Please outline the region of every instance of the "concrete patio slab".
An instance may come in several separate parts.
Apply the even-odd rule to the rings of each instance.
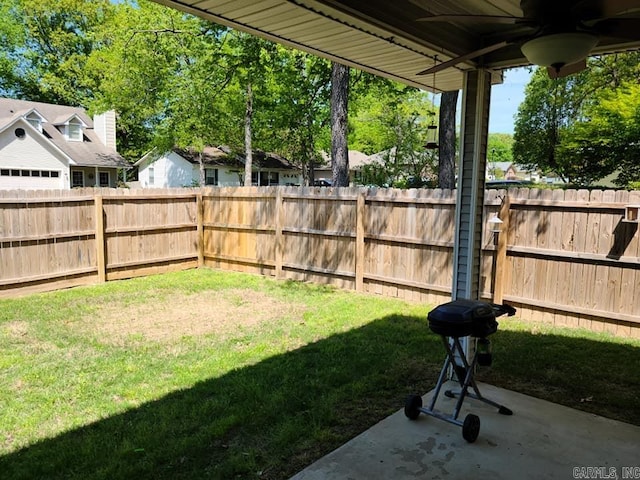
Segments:
[[[482,395],[514,410],[514,416],[499,415],[495,408],[473,399],[466,398],[459,418],[463,419],[467,413],[474,413],[480,417],[481,427],[479,436],[475,443],[467,443],[462,437],[462,428],[422,413],[416,421],[407,420],[402,409],[295,475],[291,480],[305,480],[446,479],[505,479],[640,478],[640,427],[612,420],[484,384],[478,384]],[[452,413],[455,401],[441,394],[436,408],[446,414]],[[430,393],[423,397],[423,404],[427,406]]]

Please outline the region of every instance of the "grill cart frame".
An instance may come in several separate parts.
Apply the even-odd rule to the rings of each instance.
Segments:
[[[428,407],[423,407],[421,395],[412,394],[407,397],[404,410],[406,416],[411,420],[416,420],[421,412],[461,427],[463,438],[471,444],[477,439],[480,429],[480,419],[476,414],[468,413],[463,421],[458,418],[465,398],[469,397],[483,402],[497,408],[501,415],[513,415],[512,410],[482,395],[474,379],[474,374],[478,365],[490,365],[492,360],[491,354],[488,349],[490,343],[487,337],[497,331],[498,324],[495,317],[506,314],[511,317],[517,311],[509,305],[501,305],[469,300],[457,300],[440,305],[433,310],[428,315],[430,329],[441,336],[446,352],[446,357],[432,397]],[[445,396],[458,399],[451,415],[447,415],[435,409],[438,398],[450,370],[453,374],[453,378],[460,386],[459,390],[448,390],[444,392]],[[461,340],[464,336],[477,341],[483,349],[476,349],[471,359],[467,360]],[[473,391],[469,391],[470,386]]]

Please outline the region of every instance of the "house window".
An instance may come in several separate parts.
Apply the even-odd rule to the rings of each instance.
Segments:
[[[218,169],[205,169],[205,185],[214,185],[214,186],[218,185]]]
[[[279,185],[279,172],[252,172],[252,185],[262,186]]]
[[[26,177],[48,177],[57,178],[61,175],[59,171],[30,170],[18,170],[4,169],[0,169],[0,176]]]
[[[26,117],[26,119],[30,125],[40,132],[42,132],[42,120],[37,114],[33,113]]]
[[[109,187],[110,183],[109,172],[101,171],[98,174],[98,176],[99,186],[104,187]]]
[[[279,185],[279,173],[277,172],[264,172],[268,175],[268,180],[267,185]]]
[[[68,140],[73,141],[82,141],[83,139],[82,125],[77,122],[70,122],[67,127],[67,132]]]
[[[72,187],[84,187],[84,172],[80,171],[73,171],[72,174]]]
[[[148,184],[150,185],[154,185],[155,181],[155,171],[154,166],[149,166],[148,171],[149,178],[148,180]]]

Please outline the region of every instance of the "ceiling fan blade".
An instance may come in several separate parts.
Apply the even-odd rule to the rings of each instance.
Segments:
[[[437,64],[425,70],[419,72],[415,75],[421,76],[436,73],[465,61],[471,59],[493,52],[513,43],[514,42],[503,41],[468,53],[452,59],[448,61]]]
[[[583,0],[577,2],[573,7],[573,11],[578,12],[583,20],[596,19],[602,19],[614,17],[623,14],[630,13],[636,11],[640,11],[640,1],[636,0]]]
[[[559,69],[552,67],[547,67],[547,71],[550,78],[553,79],[562,78],[579,72],[586,69],[586,59],[582,60],[572,64],[563,66]]]
[[[503,24],[515,24],[529,21],[531,20],[519,17],[492,15],[476,15],[454,14],[446,14],[442,15],[433,15],[416,19],[419,22],[430,22],[434,23],[443,22],[476,23]]]
[[[598,22],[593,26],[599,35],[623,39],[636,40],[640,40],[640,18],[632,18],[625,17],[621,18],[614,18],[606,19]]]

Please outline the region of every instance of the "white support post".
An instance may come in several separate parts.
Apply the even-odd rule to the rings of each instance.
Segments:
[[[452,299],[466,299],[475,300],[479,299],[481,243],[483,220],[483,213],[489,110],[491,87],[490,74],[485,70],[479,69],[465,73],[462,104],[462,126],[460,139],[461,149],[461,158],[458,169],[453,281],[452,292]],[[464,338],[463,345],[467,358],[471,359],[476,347]]]

